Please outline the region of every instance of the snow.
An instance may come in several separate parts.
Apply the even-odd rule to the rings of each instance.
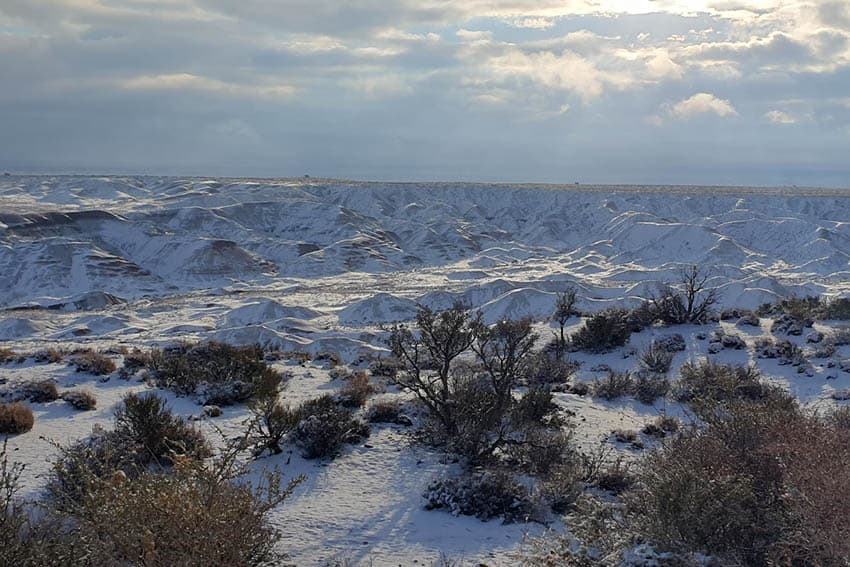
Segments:
[[[709,270],[725,307],[751,308],[793,294],[848,295],[850,286],[850,193],[835,191],[729,188],[494,186],[470,184],[400,184],[305,180],[263,180],[148,177],[5,177],[0,182],[0,347],[30,352],[50,346],[106,348],[163,345],[179,340],[215,340],[311,352],[338,351],[349,364],[364,354],[386,353],[385,324],[413,321],[418,304],[441,310],[459,301],[481,310],[486,322],[531,316],[543,343],[556,331],[548,320],[558,292],[572,285],[578,290],[578,309],[589,312],[615,305],[633,305],[665,281],[675,280],[682,266],[696,261]],[[511,565],[524,533],[541,534],[545,526],[500,524],[422,509],[421,492],[432,478],[456,467],[441,454],[412,442],[404,427],[375,426],[371,437],[328,463],[305,461],[295,451],[260,460],[256,466],[280,465],[288,477],[304,473],[308,479],[274,515],[294,564],[310,565],[335,556],[373,565],[430,564],[442,553],[465,564]],[[816,359],[811,377],[775,360],[755,359],[754,340],[769,335],[771,320],[761,319],[761,326],[736,330],[733,321],[701,327],[652,328],[635,335],[628,346],[606,355],[576,354],[579,381],[588,382],[604,374],[592,369],[602,363],[620,371],[636,368],[636,353],[658,338],[681,332],[688,349],[675,354],[672,377],[685,361],[708,356],[720,362],[757,363],[768,376],[810,406],[819,408],[841,403],[831,398],[850,388],[850,374]],[[33,405],[37,420],[33,431],[9,439],[15,458],[27,462],[26,493],[37,496],[54,450],[41,436],[63,443],[88,435],[95,424],[110,425],[113,407],[126,392],[149,388],[143,383],[112,378],[105,382],[62,365],[29,363],[0,365],[0,383],[51,378],[63,389],[77,385],[95,392],[99,407],[91,412],[74,412],[62,401]],[[576,440],[590,451],[615,428],[637,429],[663,412],[683,417],[685,409],[675,402],[660,400],[650,407],[632,400],[605,402],[571,394],[557,394],[557,403],[575,414]],[[339,388],[322,365],[280,365],[294,374],[284,395],[293,404]],[[749,348],[709,354],[709,343],[698,336],[719,329],[740,335]],[[246,407],[232,407],[210,423],[235,436],[247,416]],[[175,409],[185,415],[201,413],[194,401],[165,394]],[[840,347],[833,361],[850,359],[850,347]],[[806,349],[805,336],[788,338]],[[390,387],[383,396],[400,396]],[[582,323],[574,317],[569,331]]]

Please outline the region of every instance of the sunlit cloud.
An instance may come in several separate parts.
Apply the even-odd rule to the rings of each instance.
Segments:
[[[674,104],[670,108],[670,114],[675,117],[680,118],[690,118],[696,115],[703,114],[714,114],[721,117],[737,116],[737,112],[729,100],[721,99],[710,93],[698,93],[690,97]]]

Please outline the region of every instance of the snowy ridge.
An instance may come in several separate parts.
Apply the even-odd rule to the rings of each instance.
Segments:
[[[142,317],[122,330],[111,325],[88,326],[78,333],[96,335],[146,333],[149,338],[187,332],[291,344],[328,338],[323,332],[338,324],[357,327],[411,319],[417,302],[441,309],[458,300],[483,310],[486,320],[528,316],[539,319],[551,310],[555,292],[570,284],[580,288],[581,309],[592,310],[616,303],[633,304],[663,281],[674,279],[682,264],[697,263],[710,269],[726,305],[750,307],[790,294],[847,293],[850,256],[850,194],[739,188],[589,187],[515,186],[468,184],[399,184],[304,180],[216,180],[146,177],[8,177],[0,179],[0,308],[42,307],[60,311],[141,309]],[[210,316],[197,312],[168,326],[144,320],[144,310],[159,301],[188,295],[222,303]],[[42,336],[41,330],[63,332],[41,315],[9,312],[20,320],[6,323],[1,341]],[[246,292],[262,297],[259,303],[240,298]]]

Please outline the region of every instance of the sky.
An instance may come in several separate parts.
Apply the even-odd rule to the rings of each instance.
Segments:
[[[850,0],[0,0],[0,168],[7,171],[269,177],[305,175],[368,180],[501,181],[505,182],[850,186]]]

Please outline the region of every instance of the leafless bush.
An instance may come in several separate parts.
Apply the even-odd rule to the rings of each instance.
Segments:
[[[366,402],[368,398],[379,390],[377,386],[371,383],[367,373],[363,371],[357,371],[348,379],[339,392],[339,397],[342,404],[348,407],[362,407]]]
[[[278,454],[282,452],[282,444],[284,439],[298,424],[302,416],[299,411],[292,409],[275,398],[266,398],[253,400],[249,406],[255,418],[250,422],[251,440],[254,446],[254,457],[258,456],[267,450],[271,454]]]
[[[566,290],[557,294],[555,310],[552,317],[559,324],[559,333],[555,340],[554,350],[555,358],[560,360],[566,355],[568,347],[568,338],[565,334],[565,328],[566,324],[572,316],[577,315],[575,307],[577,297],[577,293],[575,287],[568,287]]]
[[[27,406],[18,402],[11,403],[0,403],[0,433],[5,434],[19,434],[31,430],[34,424],[34,419],[32,410]]]
[[[706,323],[713,315],[713,310],[719,299],[718,289],[708,286],[709,274],[695,265],[682,270],[678,289],[668,285],[662,285],[657,294],[647,300],[647,309],[653,314],[655,319],[668,324],[699,323]]]
[[[392,331],[389,342],[395,358],[401,361],[405,369],[393,378],[396,384],[413,392],[418,400],[428,411],[428,437],[434,443],[447,445],[450,450],[465,455],[472,463],[487,460],[499,448],[512,441],[511,419],[507,419],[516,402],[511,393],[522,377],[527,376],[534,356],[533,347],[537,335],[532,332],[530,321],[502,321],[491,327],[485,325],[462,305],[458,305],[439,314],[423,307],[417,314],[418,336],[405,326],[396,326]],[[474,355],[474,362],[461,363],[459,359],[463,354]]]

